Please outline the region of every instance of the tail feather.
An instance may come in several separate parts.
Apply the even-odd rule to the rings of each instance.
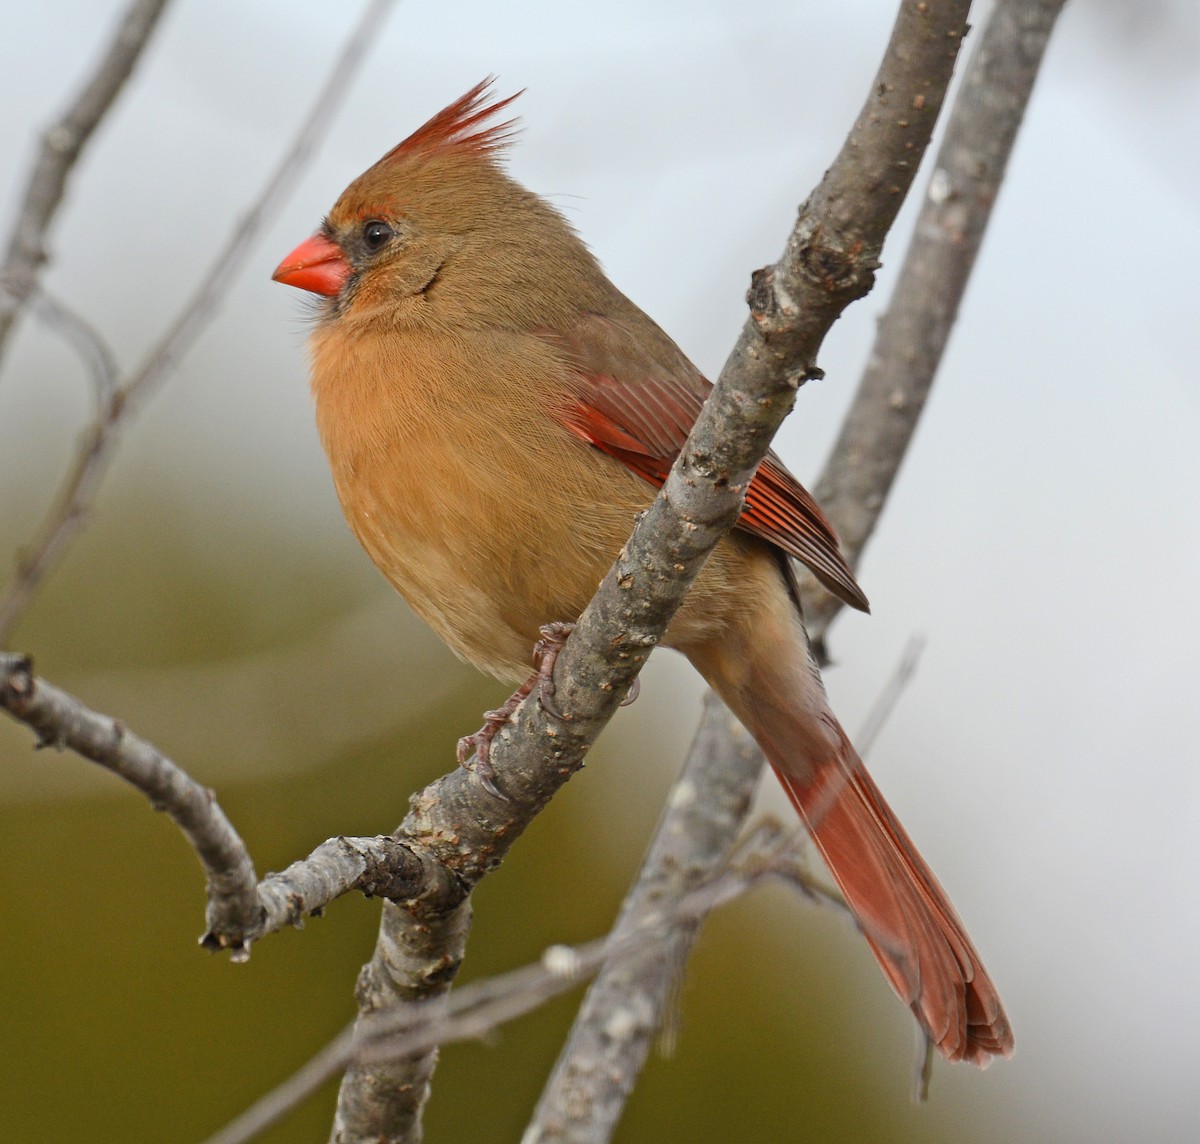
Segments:
[[[808,828],[893,989],[909,1007],[938,1050],[950,1061],[966,1060],[984,1068],[994,1055],[1011,1056],[1013,1039],[999,996],[945,893],[884,800],[870,776],[854,755],[851,769],[827,768],[815,782],[801,784],[776,765],[777,776]]]
[[[983,1068],[995,1055],[1011,1055],[1013,1035],[996,990],[946,894],[885,801],[831,711],[795,603],[777,569],[766,565],[746,623],[735,625],[719,639],[686,649],[688,656],[759,743],[822,854],[890,984],[940,1052],[951,1061],[967,1060]]]

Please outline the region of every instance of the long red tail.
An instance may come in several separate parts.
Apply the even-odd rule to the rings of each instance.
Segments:
[[[994,1055],[1010,1056],[1014,1039],[1000,999],[948,897],[893,814],[829,708],[798,616],[780,591],[779,606],[757,617],[753,627],[701,648],[689,649],[689,657],[757,740],[812,835],[889,982],[944,1057],[986,1066]]]
[[[941,1053],[950,1061],[965,1060],[984,1068],[994,1055],[1011,1056],[1013,1037],[1000,998],[949,899],[851,748],[849,769],[824,767],[814,781],[803,784],[775,765],[776,774],[804,820],[888,980]]]

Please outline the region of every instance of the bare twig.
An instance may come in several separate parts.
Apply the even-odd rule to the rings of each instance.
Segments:
[[[729,868],[674,902],[671,911],[644,918],[640,926],[615,931],[607,937],[580,947],[555,946],[546,951],[538,963],[492,978],[477,981],[431,1003],[396,1008],[366,1017],[339,1035],[291,1077],[203,1144],[244,1144],[303,1101],[330,1078],[354,1062],[368,1063],[424,1056],[440,1045],[481,1038],[586,980],[603,964],[639,957],[679,927],[692,928],[716,907],[736,898],[769,876],[803,880],[805,876],[796,864],[794,848],[799,839],[798,832],[783,832],[777,826],[763,825]],[[805,887],[814,897],[825,898],[829,891],[815,881]],[[405,1139],[395,1124],[387,1125],[387,1141]]]
[[[190,347],[214,315],[218,303],[252,252],[253,243],[266,223],[278,214],[278,209],[297,182],[300,175],[331,126],[368,49],[377,41],[381,28],[396,0],[369,0],[288,150],[227,240],[178,318],[125,387],[130,399],[156,387]]]
[[[70,749],[129,782],[178,825],[196,853],[207,878],[206,932],[200,943],[211,950],[229,948],[238,960],[247,955],[251,942],[317,913],[350,891],[402,901],[436,887],[444,894],[443,880],[452,876],[442,867],[407,848],[391,836],[330,839],[280,873],[269,874],[256,886],[254,867],[246,847],[216,801],[215,796],[153,745],[126,729],[120,721],[91,710],[78,699],[34,675],[29,658],[0,651],[0,707],[37,733],[39,745]]]
[[[403,901],[417,896],[450,876],[444,869],[390,835],[371,837],[333,837],[280,873],[267,874],[257,887],[260,916],[258,927],[246,936],[246,941],[257,940],[289,926],[301,925],[305,917],[320,914],[331,902],[353,891],[394,901]],[[210,927],[200,943],[214,950],[232,945],[231,936],[220,927]]]
[[[818,484],[818,498],[838,529],[851,564],[855,566],[874,527],[912,435],[952,324],[1053,24],[1062,0],[1000,0],[969,65],[934,171],[954,170],[959,181],[970,173],[972,181],[955,186],[955,224],[948,230],[938,216],[950,191],[946,175],[936,173],[910,249],[850,415]],[[632,1083],[631,1070],[639,1069],[650,1030],[625,1045],[623,1055],[606,1046],[605,1069],[593,1069],[595,1037],[621,1000],[618,994],[601,1004],[607,969],[594,983],[536,1112],[530,1134],[555,1126],[534,1139],[607,1140],[612,1128],[614,1099]],[[653,858],[665,836],[678,836],[684,825],[673,791],[648,859],[627,898],[625,911],[646,892],[642,884],[657,885],[665,872]],[[805,582],[805,610],[809,631],[822,658],[824,633],[842,605],[808,577]],[[740,750],[733,742],[724,749],[690,754],[676,788],[704,782],[703,768],[740,765]],[[941,337],[920,341],[921,354],[911,352],[915,341],[899,341],[890,331],[930,320],[922,315],[936,315]],[[647,1012],[660,1013],[675,986],[674,977],[647,978]],[[740,823],[726,822],[725,847],[732,846]],[[859,744],[864,751],[874,733],[869,726]],[[707,850],[712,841],[706,837],[697,844]],[[953,258],[949,271],[937,262]],[[581,1074],[593,1083],[580,1084]]]
[[[37,732],[42,746],[66,747],[108,768],[142,791],[156,808],[167,812],[189,841],[199,857],[208,882],[208,918],[210,929],[218,926],[230,945],[242,949],[244,935],[260,925],[253,864],[241,839],[215,801],[211,791],[198,784],[150,744],[128,730],[118,721],[91,711],[69,695],[35,677],[28,658],[0,652],[0,705]]]
[[[924,638],[915,635],[906,644],[900,660],[888,681],[872,706],[855,740],[860,755],[865,759],[868,755],[877,737],[915,673],[924,645]]]
[[[98,409],[103,409],[119,387],[119,369],[114,354],[99,331],[88,321],[42,289],[34,293],[29,303],[35,314],[47,324],[57,330],[76,348],[92,376],[94,392]]]
[[[36,288],[41,268],[46,260],[46,234],[63,197],[69,177],[86,144],[124,86],[145,49],[168,0],[133,0],[127,9],[102,60],[63,116],[43,133],[40,152],[33,167],[0,272],[0,360],[17,315]]]
[[[288,150],[228,239],[180,314],[145,362],[104,401],[93,424],[83,434],[73,464],[34,540],[19,559],[16,574],[0,599],[0,647],[7,646],[14,628],[46,578],[81,531],[120,434],[141,401],[145,400],[165,379],[214,316],[220,300],[252,252],[254,239],[297,181],[298,176],[327,131],[363,58],[395,0],[369,0],[309,113]]]

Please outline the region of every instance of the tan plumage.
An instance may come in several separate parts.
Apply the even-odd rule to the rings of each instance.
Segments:
[[[668,469],[709,387],[676,345],[611,283],[559,213],[506,175],[496,158],[512,124],[485,125],[508,100],[488,106],[482,84],[432,120],[346,188],[321,229],[282,263],[275,277],[328,298],[310,343],[317,422],[346,518],[372,559],[412,606],[458,654],[501,679],[522,680],[541,624],[577,618]],[[996,992],[942,890],[886,806],[830,710],[808,648],[784,553],[804,559],[829,588],[857,607],[866,603],[820,510],[773,456],[756,478],[740,528],[719,543],[663,641],[685,653],[757,738],[820,847],[889,980],[944,1056],[981,1063],[1012,1050],[1011,1034]]]

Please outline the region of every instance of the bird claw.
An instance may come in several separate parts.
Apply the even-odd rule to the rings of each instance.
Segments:
[[[555,719],[566,720],[565,715],[555,702],[556,686],[553,676],[553,670],[557,659],[567,639],[575,627],[575,623],[556,622],[540,626],[540,638],[534,648],[535,673],[529,682],[530,688],[537,684],[539,701],[544,710]]]
[[[496,784],[496,774],[490,760],[491,743],[498,732],[510,719],[523,697],[519,689],[501,708],[484,712],[484,725],[477,732],[459,739],[456,748],[456,757],[459,765],[477,776],[485,790],[499,800],[509,801]]]
[[[459,739],[456,749],[456,757],[460,766],[476,775],[484,789],[499,800],[510,801],[496,784],[496,773],[490,761],[491,744],[496,735],[510,720],[517,708],[532,689],[534,681],[532,677],[527,683],[518,688],[500,708],[484,712],[484,724],[477,732]]]
[[[533,656],[536,671],[499,708],[485,712],[483,726],[477,731],[458,740],[456,754],[458,765],[476,775],[485,790],[499,800],[510,801],[496,784],[496,773],[490,761],[491,744],[498,732],[508,723],[519,706],[537,687],[539,691],[539,701],[547,712],[557,718],[565,718],[553,702],[555,687],[552,672],[558,655],[575,625],[570,623],[555,622],[540,627],[541,638],[536,643]]]
[[[575,628],[575,623],[555,622],[540,627],[541,637],[534,648],[534,661],[537,666],[536,676],[539,690],[539,701],[548,714],[563,721],[568,718],[559,708],[555,700],[556,686],[553,676],[553,670],[557,659],[567,639]],[[626,695],[620,703],[621,707],[629,706],[638,699],[641,686],[640,677],[635,677]]]
[[[496,773],[490,762],[489,755],[489,749],[487,745],[482,745],[477,751],[474,764],[469,769],[474,773],[485,790],[497,800],[507,802],[512,801],[499,788],[496,783]]]

